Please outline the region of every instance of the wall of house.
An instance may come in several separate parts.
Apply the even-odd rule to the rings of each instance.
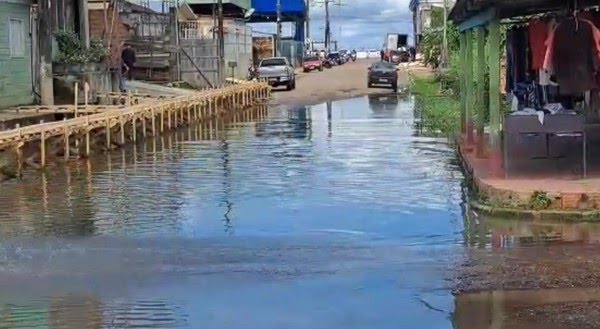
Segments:
[[[108,13],[109,30],[105,31],[103,10],[93,9],[95,10],[89,10],[89,15],[90,37],[104,40],[108,43],[110,31],[110,23],[113,22],[112,17],[112,9]],[[117,61],[120,57],[121,50],[120,45],[122,42],[130,39],[132,34],[127,25],[126,26],[118,15],[114,21],[112,41],[110,42],[116,46],[111,47],[111,56],[113,63],[117,63]]]
[[[30,6],[24,1],[20,3],[13,0],[9,2],[0,1],[0,109],[13,106],[29,104],[33,103],[34,99],[32,89],[31,54],[31,39],[29,34],[30,28]],[[11,55],[10,47],[9,26],[11,19],[17,19],[23,21],[23,34],[22,32],[23,51],[22,55]]]

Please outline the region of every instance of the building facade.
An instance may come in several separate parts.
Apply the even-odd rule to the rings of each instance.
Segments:
[[[32,65],[32,55],[30,27],[31,3],[26,0],[0,0],[0,109],[20,105],[30,104],[34,102],[33,88]]]
[[[445,2],[449,12],[456,0],[411,0],[409,7],[412,13],[413,19],[413,38],[415,45],[418,49],[424,31],[431,26],[431,12],[433,7],[443,7]]]

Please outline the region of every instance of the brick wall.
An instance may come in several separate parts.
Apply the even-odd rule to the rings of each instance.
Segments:
[[[124,24],[120,17],[117,15],[114,22],[111,51],[111,55],[112,63],[116,65],[120,56],[121,50],[122,50],[120,46],[122,42],[130,39],[133,32],[126,24]],[[109,41],[110,26],[112,19],[112,6],[108,11],[108,21],[109,27],[108,31],[105,31],[104,20],[104,10],[89,10],[89,16],[90,34],[91,38],[98,38],[104,40],[107,44]]]

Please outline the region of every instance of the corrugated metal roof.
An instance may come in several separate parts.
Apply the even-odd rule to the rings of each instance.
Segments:
[[[291,15],[304,15],[306,11],[305,4],[304,0],[281,0],[281,7],[282,15],[288,16]],[[255,10],[255,15],[276,15],[277,11],[277,0],[251,0],[252,6]]]
[[[458,23],[466,20],[490,8],[497,8],[499,18],[507,18],[523,16],[548,12],[566,9],[569,7],[569,1],[565,0],[476,0],[458,0],[449,15],[450,19]],[[597,6],[600,0],[578,0],[578,7],[582,9],[593,6]]]

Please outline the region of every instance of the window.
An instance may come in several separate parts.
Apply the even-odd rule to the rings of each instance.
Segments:
[[[19,19],[9,18],[9,43],[10,53],[11,57],[25,57],[25,25],[23,20]]]

